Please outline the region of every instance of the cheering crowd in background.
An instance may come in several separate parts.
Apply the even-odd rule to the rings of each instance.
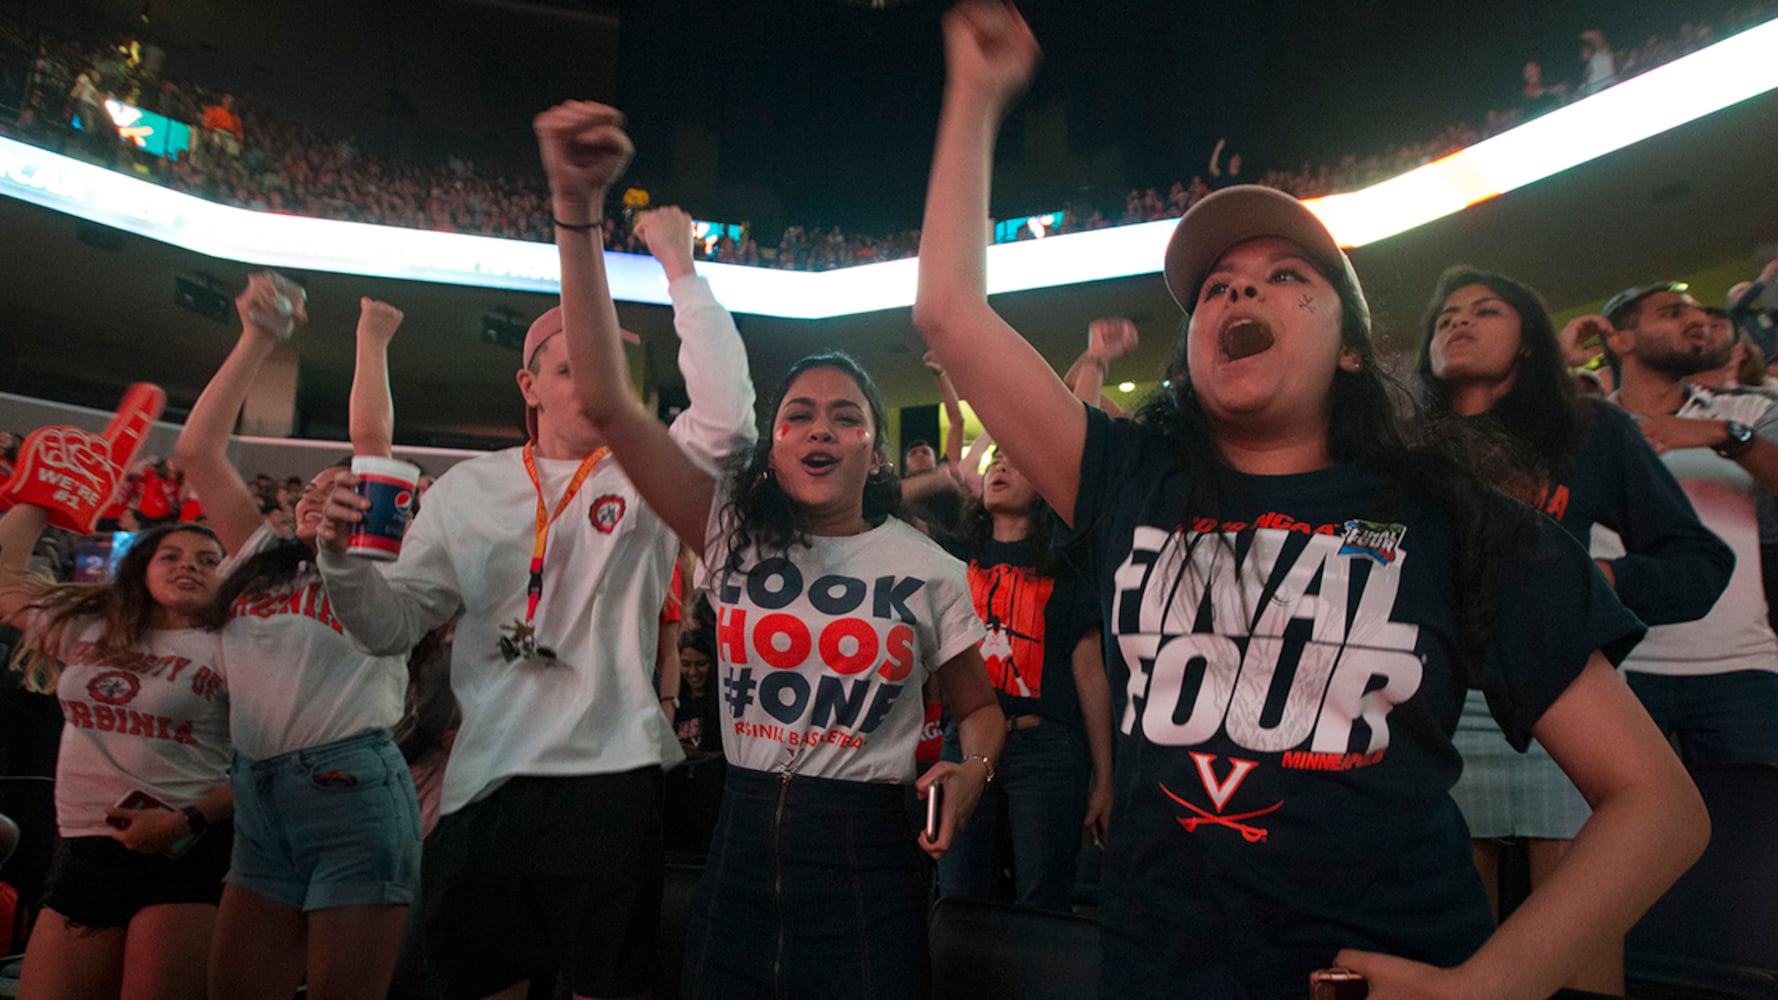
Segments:
[[[442,163],[409,162],[380,156],[355,137],[323,134],[262,97],[230,94],[178,75],[160,52],[133,38],[97,40],[63,37],[0,14],[0,111],[11,111],[12,122],[0,117],[0,130],[10,136],[116,165],[179,191],[227,204],[263,211],[545,242],[551,238],[547,193],[533,177],[480,170],[474,162],[452,155]],[[1527,63],[1518,98],[1487,112],[1481,122],[1454,122],[1431,136],[1377,152],[1340,154],[1297,166],[1243,162],[1239,138],[1219,141],[1194,177],[1129,191],[1122,205],[1069,204],[1047,234],[1058,234],[1178,217],[1212,190],[1232,184],[1257,183],[1309,198],[1355,190],[1441,158],[1568,102],[1597,92],[1771,17],[1778,7],[1763,0],[1734,9],[1714,23],[1688,21],[1639,45],[1613,47],[1599,28],[1578,34],[1576,70]],[[846,231],[842,225],[794,222],[777,233],[712,234],[697,245],[700,259],[801,270],[822,270],[914,256],[921,240],[918,230],[873,235]],[[173,161],[136,155],[105,130],[72,130],[70,120],[97,118],[104,99],[115,99],[193,125],[192,153]],[[636,210],[669,193],[630,183],[624,197],[625,211],[606,220],[606,246],[634,254],[645,250],[630,227]]]

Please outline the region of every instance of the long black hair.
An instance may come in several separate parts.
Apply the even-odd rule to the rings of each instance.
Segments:
[[[1493,595],[1504,568],[1534,525],[1528,509],[1513,502],[1473,470],[1465,448],[1428,432],[1410,394],[1377,363],[1362,291],[1340,277],[1320,272],[1335,288],[1341,301],[1341,346],[1359,357],[1357,371],[1336,366],[1330,393],[1327,438],[1329,456],[1334,462],[1352,463],[1385,476],[1393,484],[1389,495],[1379,498],[1386,514],[1400,511],[1410,491],[1424,495],[1449,514],[1456,542],[1451,566],[1452,592],[1461,596],[1455,607],[1460,665],[1472,669],[1493,638],[1496,608]],[[1181,512],[1181,529],[1197,517],[1225,518],[1222,496],[1239,496],[1237,476],[1219,447],[1192,384],[1187,358],[1190,315],[1186,316],[1163,386],[1137,411],[1137,421],[1158,431],[1171,442],[1189,485],[1187,509]],[[1188,551],[1201,540],[1196,532],[1181,530]],[[1190,572],[1194,560],[1186,558],[1181,572]]]
[[[212,529],[196,523],[172,523],[145,530],[134,537],[127,552],[119,559],[112,581],[108,584],[56,583],[28,584],[33,594],[21,610],[44,614],[42,627],[35,629],[14,657],[13,668],[24,673],[26,688],[39,693],[53,693],[63,665],[58,656],[68,624],[80,618],[96,618],[102,623],[94,654],[102,662],[127,669],[132,661],[129,655],[148,628],[156,603],[147,585],[147,569],[164,538],[185,531],[208,539],[223,548]]]
[[[757,445],[730,465],[729,499],[723,508],[723,521],[728,526],[726,570],[740,571],[743,556],[751,549],[762,555],[787,553],[792,545],[810,546],[809,536],[771,469],[772,435],[762,434]],[[800,375],[815,368],[830,368],[845,374],[858,386],[870,409],[874,430],[874,450],[882,451],[886,414],[881,394],[873,379],[858,362],[843,352],[834,351],[808,356],[790,366],[771,397],[767,418],[774,417],[788,390]],[[868,477],[863,490],[863,517],[873,525],[901,512],[900,483],[889,463],[885,461]]]
[[[1432,372],[1430,349],[1445,302],[1460,288],[1481,284],[1517,311],[1520,321],[1520,356],[1512,385],[1480,421],[1468,421],[1470,435],[1483,438],[1472,445],[1483,455],[1497,459],[1478,471],[1499,484],[1525,476],[1541,483],[1557,472],[1574,454],[1589,411],[1581,408],[1562,359],[1557,334],[1545,302],[1534,289],[1508,276],[1460,264],[1444,271],[1424,314],[1416,374],[1426,414],[1435,422],[1459,422],[1452,412],[1446,384]]]
[[[1034,491],[1033,505],[1026,511],[1028,530],[1025,538],[1035,559],[1034,572],[1043,577],[1055,577],[1061,571],[1064,561],[1061,553],[1052,548],[1052,510],[1044,499]],[[964,501],[959,532],[971,553],[979,553],[984,545],[994,538],[993,515],[986,507],[981,495],[972,493]],[[994,461],[1005,461],[996,448]]]

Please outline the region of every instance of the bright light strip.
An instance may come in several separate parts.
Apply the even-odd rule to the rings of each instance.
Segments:
[[[1343,246],[1363,246],[1457,212],[1470,205],[1538,181],[1778,87],[1778,61],[1770,56],[1778,42],[1778,20],[1771,21],[1561,108],[1435,162],[1359,191],[1307,201]]]
[[[219,205],[22,143],[0,137],[0,194],[206,255],[257,265],[546,293],[559,291],[559,261],[553,245],[275,214]],[[1437,161],[1364,189],[1307,202],[1344,246],[1361,246],[1423,225],[1778,87],[1778,20],[1770,21]],[[816,273],[700,262],[719,300],[737,313],[811,320],[904,307],[913,303],[918,262],[907,258]],[[988,289],[995,294],[1157,273],[1174,219],[990,246],[987,251]],[[614,297],[624,301],[661,304],[669,302],[660,268],[644,255],[606,254]]]

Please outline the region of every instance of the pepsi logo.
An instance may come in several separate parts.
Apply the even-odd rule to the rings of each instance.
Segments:
[[[413,497],[412,491],[408,490],[402,490],[395,496],[395,504],[398,509],[404,509],[411,505]]]
[[[113,670],[93,678],[87,685],[88,694],[94,701],[110,705],[121,705],[132,701],[140,691],[140,679],[132,673]]]

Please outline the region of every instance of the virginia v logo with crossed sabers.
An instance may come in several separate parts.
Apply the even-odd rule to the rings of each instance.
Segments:
[[[1389,745],[1388,714],[1420,689],[1423,666],[1415,651],[1419,626],[1392,620],[1407,552],[1404,526],[1352,521],[1319,531],[1261,528],[1241,535],[1135,528],[1130,552],[1115,575],[1112,621],[1128,674],[1119,726],[1122,732],[1160,747],[1232,746],[1248,755],[1190,752],[1210,809],[1194,803],[1191,789],[1161,786],[1160,791],[1189,813],[1178,820],[1185,829],[1226,828],[1253,844],[1266,840],[1266,829],[1249,821],[1278,809],[1284,802],[1230,803],[1249,776],[1271,769],[1344,771],[1381,762]]]

